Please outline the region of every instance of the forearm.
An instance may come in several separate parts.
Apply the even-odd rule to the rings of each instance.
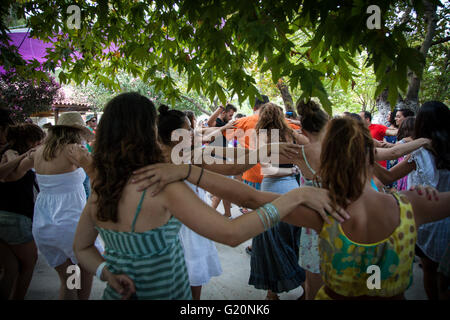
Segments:
[[[234,148],[212,147],[207,147],[202,150],[202,157],[200,166],[211,171],[224,175],[238,175],[250,169],[258,163],[258,150],[251,150],[243,148]],[[228,163],[221,158],[226,157],[232,163]]]
[[[391,148],[377,148],[377,151],[374,158],[378,161],[385,160],[393,160],[410,153],[423,146],[427,143],[427,139],[422,138],[406,143],[398,144]]]
[[[13,171],[15,171],[21,162],[26,156],[25,154],[24,154],[0,166],[0,181],[2,181],[8,177]]]
[[[221,107],[219,107],[211,116],[207,121],[208,127],[215,127],[216,120],[222,111],[224,109]]]
[[[374,168],[374,175],[385,185],[387,185],[397,180],[393,178],[391,172],[386,169],[377,163],[375,163]]]
[[[228,200],[240,206],[253,209],[258,207],[277,198],[279,195],[275,193],[258,191],[255,189],[243,183],[206,170],[205,169],[199,183],[199,187],[223,199]],[[190,175],[187,180],[193,184],[197,184],[201,173],[201,168],[192,166]]]
[[[96,274],[96,271],[98,267],[101,263],[105,261],[105,260],[100,254],[94,244],[90,246],[85,248],[80,248],[74,247],[74,251],[77,259],[81,266],[90,273],[92,274]]]

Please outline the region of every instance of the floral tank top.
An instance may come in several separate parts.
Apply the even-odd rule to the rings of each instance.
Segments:
[[[405,195],[394,194],[400,208],[400,223],[394,231],[388,238],[373,244],[362,244],[354,242],[347,238],[342,229],[340,224],[333,219],[331,224],[325,223],[319,236],[320,267],[323,281],[325,285],[337,294],[347,297],[369,296],[378,297],[391,297],[401,294],[408,288],[412,281],[412,269],[417,232],[411,204]],[[378,266],[380,271],[380,289],[369,288],[367,281],[371,275],[367,268],[372,265]],[[316,295],[315,299],[331,299],[322,287]]]

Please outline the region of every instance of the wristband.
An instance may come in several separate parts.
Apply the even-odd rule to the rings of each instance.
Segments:
[[[106,261],[105,261],[101,263],[98,267],[96,271],[96,277],[101,280],[101,275],[106,264]]]

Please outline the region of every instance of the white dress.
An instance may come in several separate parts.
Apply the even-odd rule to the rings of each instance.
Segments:
[[[409,162],[415,162],[416,166],[416,170],[412,171],[408,176],[408,187],[419,185],[424,185],[434,187],[440,192],[445,192],[450,191],[450,171],[445,169],[436,169],[435,158],[431,152],[422,147],[412,153]],[[433,261],[439,263],[445,251],[450,244],[450,217],[434,222],[425,224],[419,227],[418,231],[417,244],[424,253]]]
[[[48,175],[35,174],[36,176],[40,191],[35,202],[34,217],[32,230],[34,239],[39,250],[43,255],[51,267],[59,266],[69,259],[75,264],[78,262],[72,248],[76,229],[80,216],[86,204],[86,193],[83,184],[86,175],[82,167],[71,172],[62,174]],[[104,251],[97,239],[96,246],[100,252]]]
[[[179,235],[184,252],[185,260],[189,276],[190,286],[201,286],[207,284],[212,277],[222,275],[222,270],[216,247],[214,242],[196,233],[184,225],[182,225],[179,232]],[[202,201],[206,202],[205,199],[206,194],[204,190],[199,188],[197,193],[195,186],[187,182],[185,183],[197,194]]]

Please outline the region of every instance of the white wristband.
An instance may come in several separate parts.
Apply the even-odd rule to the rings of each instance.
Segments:
[[[106,260],[105,262],[102,262],[98,267],[96,271],[96,277],[101,280],[101,275],[104,268],[106,264]]]

